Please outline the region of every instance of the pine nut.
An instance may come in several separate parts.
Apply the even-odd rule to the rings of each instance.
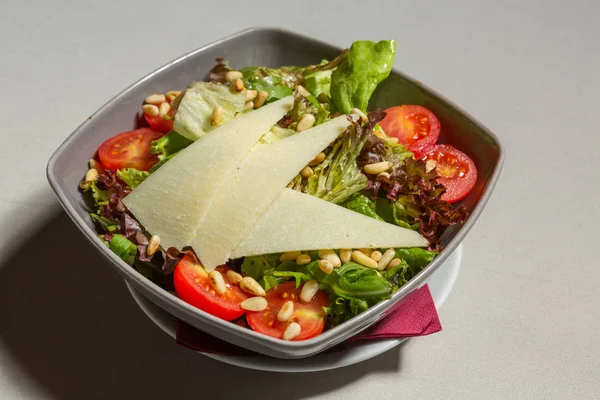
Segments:
[[[310,255],[306,254],[302,254],[296,258],[296,263],[299,265],[305,265],[310,263],[311,262],[311,258]]]
[[[244,85],[242,80],[240,79],[236,79],[232,84],[233,87],[236,92],[241,92],[243,89],[244,91]]]
[[[99,175],[98,170],[97,170],[94,168],[90,168],[87,172],[85,177],[85,181],[88,182],[92,182],[97,180]]]
[[[243,75],[240,71],[236,71],[232,70],[227,72],[225,77],[227,82],[232,82],[243,77]]]
[[[288,301],[283,304],[277,315],[278,320],[282,322],[284,322],[288,321],[291,317],[294,311],[294,305],[293,301]]]
[[[383,254],[381,258],[378,262],[378,270],[384,270],[395,256],[396,253],[394,249],[391,248],[386,250]]]
[[[177,96],[177,95],[170,94],[172,95],[166,95],[166,100],[168,103],[172,103],[173,101]]]
[[[384,134],[382,132],[374,130],[373,132],[373,136],[374,135],[379,138],[383,140],[386,140],[386,138]]]
[[[325,153],[324,152],[320,152],[315,158],[308,163],[308,166],[315,166],[323,162],[326,157]]]
[[[378,174],[378,177],[380,177],[389,179],[391,177],[390,173],[386,172],[382,172]]]
[[[373,249],[369,248],[360,248],[358,250],[367,256],[368,256],[369,258],[373,251]]]
[[[226,286],[222,275],[219,271],[213,270],[208,273],[208,276],[210,280],[212,286],[215,291],[219,294],[224,294],[226,291]]]
[[[166,101],[166,97],[162,94],[158,93],[146,97],[145,102],[147,104],[157,105],[157,106]]]
[[[388,161],[381,161],[383,162],[379,162],[365,165],[364,167],[364,171],[369,174],[373,174],[375,175],[388,170],[392,167],[392,163]]]
[[[255,99],[257,95],[257,91],[255,90],[247,90],[246,95],[246,101],[251,101]]]
[[[395,268],[400,265],[401,261],[399,258],[395,258],[393,259],[392,259],[386,268],[386,269],[390,269]]]
[[[101,165],[98,161],[94,159],[90,159],[89,164],[89,168],[91,169],[95,169],[99,172],[103,169]]]
[[[148,256],[151,256],[157,251],[160,244],[160,237],[157,235],[153,235],[150,239],[147,246],[147,251],[146,251]]]
[[[350,261],[351,259],[351,257],[352,249],[341,249],[340,252],[340,258],[342,263],[346,263]]]
[[[357,114],[360,118],[363,123],[367,121],[368,119],[367,117],[360,109],[356,108],[352,108],[351,113],[353,114]]]
[[[160,104],[159,108],[159,112],[158,116],[161,117],[163,117],[168,114],[168,113],[170,109],[171,108],[169,103],[168,102],[164,102]]]
[[[306,282],[302,288],[300,296],[301,301],[305,303],[309,303],[313,298],[315,296],[319,289],[319,284],[316,280],[311,280]]]
[[[334,268],[332,263],[327,260],[319,260],[318,264],[321,271],[325,273],[326,274],[330,274],[332,273]]]
[[[377,262],[376,262],[366,255],[360,251],[356,250],[352,252],[352,259],[357,263],[369,268],[372,268],[377,269]]]
[[[254,108],[254,103],[252,101],[248,101],[244,104],[243,109],[244,110],[250,109]]]
[[[246,292],[253,294],[257,296],[265,296],[266,294],[265,290],[260,286],[256,280],[251,277],[243,277],[239,284],[241,289]]]
[[[370,256],[371,259],[377,262],[381,259],[382,255],[382,253],[376,250],[377,251],[373,251]]]
[[[220,105],[216,105],[213,110],[211,117],[210,123],[213,127],[221,123],[224,117],[224,113],[223,109]]]
[[[301,170],[300,175],[304,178],[308,178],[314,175],[314,172],[312,168],[308,166],[306,166]]]
[[[259,91],[254,101],[254,107],[257,108],[261,107],[267,99],[269,95],[268,92],[264,91]]]
[[[293,251],[284,253],[280,256],[280,260],[281,262],[286,261],[291,261],[295,260],[302,254],[301,251]]]
[[[437,163],[435,160],[431,159],[430,159],[426,161],[426,173],[428,173],[437,168]]]
[[[240,307],[245,310],[249,311],[253,311],[256,312],[265,310],[267,306],[267,300],[263,297],[251,297],[241,302]]]
[[[295,338],[299,335],[301,331],[301,327],[298,323],[294,322],[291,322],[286,329],[283,334],[283,340],[292,340]]]
[[[315,116],[309,113],[307,113],[303,115],[299,121],[296,126],[296,130],[297,132],[301,132],[308,129],[313,126],[315,122]]]
[[[178,96],[181,92],[182,91],[169,91],[166,93],[166,97],[168,97],[172,96],[173,98]]]
[[[158,106],[150,104],[146,104],[142,106],[143,113],[151,117],[158,116],[159,112]]]
[[[304,97],[308,97],[312,95],[311,94],[307,89],[300,85],[297,85],[296,88],[297,92]]]
[[[239,284],[242,279],[242,276],[238,273],[233,270],[228,270],[226,273],[226,277],[229,282],[233,284]]]
[[[332,250],[319,250],[318,255],[320,259],[326,260],[330,262],[332,264],[334,268],[337,268],[341,266],[341,261],[338,255]]]

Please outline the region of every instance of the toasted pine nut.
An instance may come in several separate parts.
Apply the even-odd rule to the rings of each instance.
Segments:
[[[219,294],[223,294],[226,292],[226,288],[224,280],[222,275],[219,271],[215,270],[208,272],[208,276],[210,280],[212,286],[215,291]]]
[[[371,259],[377,262],[381,259],[382,255],[382,253],[376,250],[372,252],[370,256]]]
[[[145,98],[145,103],[148,104],[157,105],[157,106],[166,101],[166,99],[165,95],[159,93],[155,93],[155,94],[149,96]]]
[[[299,265],[305,265],[310,263],[311,262],[311,258],[310,255],[306,254],[302,254],[296,258],[296,263]]]
[[[356,108],[352,108],[351,113],[353,114],[357,114],[360,118],[363,123],[367,121],[368,119],[367,117],[360,109]]]
[[[389,174],[391,173],[386,172],[382,172],[378,174],[378,177],[387,178],[389,179],[391,175]]]
[[[390,261],[390,262],[386,268],[387,269],[391,269],[397,267],[401,262],[402,261],[398,258],[394,258],[394,259]]]
[[[330,261],[326,260],[319,260],[318,264],[321,271],[325,273],[326,274],[330,274],[332,273],[334,268],[332,263]]]
[[[142,106],[142,109],[145,114],[152,117],[157,116],[158,116],[159,112],[158,106],[150,104],[146,104]]]
[[[296,322],[291,322],[286,329],[283,334],[283,340],[292,340],[300,334],[301,330],[301,326]]]
[[[332,250],[319,250],[318,255],[320,259],[326,260],[330,262],[332,264],[334,268],[337,268],[341,266],[341,261],[338,255]]]
[[[225,77],[227,82],[233,82],[238,79],[241,79],[243,76],[243,74],[239,71],[232,70],[227,72]]]
[[[92,169],[92,168],[97,170],[99,172],[103,169],[101,165],[98,161],[94,159],[90,159],[89,164],[89,168]]]
[[[161,103],[159,107],[159,114],[157,114],[161,117],[163,117],[168,114],[168,113],[170,109],[171,108],[169,103],[165,101],[166,102]]]
[[[223,109],[220,105],[216,105],[213,110],[210,121],[211,126],[215,126],[221,123],[224,117],[224,113]]]
[[[236,79],[232,84],[233,89],[237,92],[242,92],[240,91],[244,90],[244,85],[242,79]]]
[[[367,256],[370,257],[372,253],[374,250],[370,248],[360,248],[358,250]]]
[[[176,95],[171,94],[166,96],[166,100],[168,103],[172,103],[175,98],[178,96]]]
[[[301,251],[290,251],[292,252],[287,252],[282,254],[280,257],[280,261],[293,261],[295,260],[302,254]]]
[[[265,310],[267,306],[267,300],[263,297],[251,297],[241,302],[240,307],[245,310],[250,311],[254,311],[256,312]]]
[[[253,294],[257,296],[265,296],[266,294],[265,290],[260,286],[256,280],[251,277],[246,276],[248,277],[243,277],[239,284],[240,288],[244,291]]]
[[[305,88],[301,85],[297,85],[296,88],[297,92],[304,97],[308,97],[311,96],[311,93]]]
[[[255,90],[247,90],[246,93],[246,101],[250,101],[254,100],[257,96],[257,91]]]
[[[357,263],[369,268],[372,268],[377,269],[377,262],[376,262],[372,259],[360,251],[356,250],[352,252],[352,259]]]
[[[239,284],[242,279],[242,276],[238,273],[233,270],[228,270],[226,273],[226,277],[229,282],[233,284]]]
[[[248,101],[244,104],[243,109],[244,110],[250,109],[254,108],[254,103],[252,101]]]
[[[428,173],[437,168],[437,163],[435,160],[431,159],[430,159],[426,161],[426,172]]]
[[[314,175],[314,172],[312,168],[308,166],[306,166],[301,170],[300,175],[305,178],[308,178]]]
[[[269,94],[267,93],[269,92],[263,91],[262,90],[258,92],[256,97],[254,101],[254,108],[258,108],[262,106],[267,99]]]
[[[315,158],[308,163],[308,166],[315,166],[323,162],[326,157],[325,153],[324,152],[320,152]]]
[[[392,163],[388,161],[381,161],[383,162],[379,162],[365,165],[363,170],[367,173],[375,175],[388,170],[392,167]]]
[[[396,253],[394,249],[390,248],[383,253],[383,254],[381,258],[378,262],[378,270],[384,270],[395,256]]]
[[[98,170],[97,170],[94,168],[90,168],[87,172],[85,177],[85,181],[90,182],[96,181],[97,180],[99,175]]]
[[[173,98],[178,96],[181,92],[182,91],[178,91],[174,90],[176,91],[169,91],[166,93],[166,97],[172,96]]]
[[[350,261],[351,259],[351,257],[352,249],[341,249],[340,252],[340,258],[342,263],[346,263]]]
[[[301,132],[308,129],[314,125],[316,119],[315,119],[314,115],[310,114],[311,113],[307,113],[303,115],[299,121],[296,126],[296,130],[297,132]]]
[[[148,256],[151,256],[157,251],[160,244],[160,237],[157,235],[153,235],[150,239],[147,246],[147,250],[146,252]]]
[[[309,303],[313,298],[316,294],[319,289],[319,283],[315,280],[311,280],[306,282],[302,288],[300,296],[301,301],[305,303]]]
[[[294,305],[293,301],[288,301],[283,304],[277,315],[278,320],[282,322],[288,321],[291,317],[294,311]]]

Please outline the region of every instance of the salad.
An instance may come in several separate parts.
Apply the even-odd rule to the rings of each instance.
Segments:
[[[468,211],[460,202],[474,187],[478,170],[466,154],[447,144],[437,144],[441,126],[433,112],[419,105],[397,104],[385,110],[368,110],[369,101],[377,86],[390,74],[397,48],[394,40],[357,41],[335,58],[307,66],[232,66],[220,57],[208,74],[208,80],[192,82],[186,89],[148,95],[141,107],[145,126],[113,136],[100,145],[80,186],[101,239],[113,252],[147,278],[184,301],[215,316],[282,340],[306,340],[355,316],[386,299],[430,263],[442,248],[441,236],[448,226],[464,222]]]

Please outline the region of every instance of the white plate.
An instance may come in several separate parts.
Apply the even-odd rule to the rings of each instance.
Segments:
[[[198,352],[206,356],[225,363],[245,368],[267,371],[284,372],[308,372],[334,369],[350,365],[367,360],[393,348],[407,339],[391,339],[364,343],[336,353],[323,353],[301,359],[279,359],[262,355],[242,356],[221,355]],[[459,245],[453,254],[427,280],[432,297],[438,310],[446,300],[456,280],[460,267],[462,256],[462,245]],[[128,288],[137,304],[151,320],[170,336],[175,339],[177,322],[176,318],[141,295],[126,282]]]

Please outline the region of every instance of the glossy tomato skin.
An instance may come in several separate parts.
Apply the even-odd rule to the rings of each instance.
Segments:
[[[224,278],[227,289],[225,293],[221,295],[215,292],[212,287],[207,273],[201,265],[197,263],[193,255],[187,253],[176,266],[173,277],[174,281],[175,290],[179,298],[192,305],[208,313],[224,320],[231,321],[240,317],[246,312],[240,307],[240,303],[249,296],[240,289],[238,285],[233,285]],[[225,275],[230,268],[226,266],[221,266],[215,269]]]
[[[144,113],[144,116],[151,129],[165,134],[169,132],[173,129],[173,119],[167,119],[163,117],[159,116],[150,116]]]
[[[330,300],[326,293],[320,290],[309,303],[305,304],[300,299],[300,295],[303,285],[297,288],[295,281],[283,283],[268,290],[266,297],[268,304],[265,310],[258,312],[247,312],[246,316],[249,326],[254,330],[269,336],[281,339],[285,330],[291,321],[299,323],[301,327],[301,332],[293,341],[305,340],[318,335],[323,331],[325,325],[326,317],[323,307],[329,306]],[[289,321],[282,322],[277,319],[277,315],[283,304],[290,300],[294,302],[294,311]]]
[[[399,143],[407,146],[411,151],[413,147],[421,147],[431,145],[437,142],[440,132],[440,123],[436,116],[429,110],[424,107],[416,105],[404,105],[391,107],[385,110],[387,116],[379,123],[388,137],[397,137]]]
[[[477,170],[474,163],[469,156],[450,145],[442,144],[431,146],[419,150],[420,159],[426,160],[434,160],[436,163],[436,171],[439,175],[438,182],[446,187],[446,192],[442,195],[441,199],[451,203],[464,199],[473,188],[477,179]]]
[[[159,161],[157,156],[151,153],[150,150],[152,141],[159,139],[165,134],[148,128],[142,128],[131,131],[121,133],[108,139],[99,146],[98,153],[99,159],[104,168],[112,170],[117,170],[125,168],[135,168],[142,171],[146,171]]]

